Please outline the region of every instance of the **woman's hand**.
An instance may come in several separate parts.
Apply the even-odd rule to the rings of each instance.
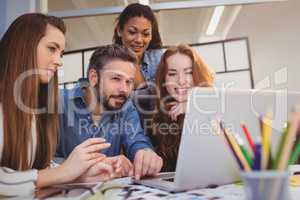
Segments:
[[[109,163],[113,166],[114,170],[114,178],[118,178],[128,176],[132,176],[133,174],[133,165],[124,155],[120,155],[118,156],[110,157],[106,158],[104,162]]]
[[[91,167],[82,175],[78,178],[77,182],[93,182],[106,181],[112,179],[114,176],[114,170],[112,165],[102,161],[107,158],[103,158],[103,160],[98,162]]]
[[[105,158],[105,155],[101,154],[100,151],[109,147],[110,147],[110,144],[105,142],[105,139],[101,138],[90,138],[85,141],[77,146],[75,148],[71,153],[65,162],[64,161],[60,167],[62,172],[63,172],[62,176],[64,176],[64,181],[67,182],[72,181],[84,174],[88,169],[92,170],[88,173],[93,173],[96,171],[102,170],[101,166],[100,168],[100,165],[95,165],[97,164]]]
[[[167,105],[172,107],[170,109],[168,113],[168,114],[172,121],[176,121],[178,116],[185,113],[186,111],[187,102],[186,101],[184,102],[172,102]]]

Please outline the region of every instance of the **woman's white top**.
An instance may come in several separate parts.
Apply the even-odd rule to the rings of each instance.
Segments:
[[[37,180],[38,174],[38,170],[34,169],[26,171],[17,171],[0,165],[0,196],[33,196],[35,189],[35,183]],[[36,130],[36,125],[35,118],[33,118],[32,123],[32,139],[28,147],[30,148],[28,152],[28,163],[29,161],[32,168],[35,158],[35,154],[37,146],[36,141],[37,143]],[[2,107],[0,103],[0,161],[2,157],[4,133],[3,126],[3,116]]]

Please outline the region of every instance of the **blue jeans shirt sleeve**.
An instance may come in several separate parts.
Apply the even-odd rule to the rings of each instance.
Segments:
[[[132,103],[130,103],[125,113],[124,119],[122,123],[123,127],[123,133],[121,139],[121,141],[125,148],[126,154],[131,161],[135,160],[134,159],[135,153],[139,150],[149,148],[153,149],[153,147],[149,139],[145,134],[144,130],[142,128],[140,123],[140,119],[136,109]]]
[[[153,149],[151,143],[141,126],[140,119],[136,109],[131,100],[128,100],[121,112],[103,115],[99,126],[94,130],[95,127],[92,121],[89,117],[89,113],[82,99],[82,95],[80,92],[80,88],[73,88],[75,89],[62,91],[60,94],[60,106],[61,111],[59,115],[59,142],[55,156],[60,157],[67,158],[75,147],[87,139],[93,137],[102,137],[106,139],[106,141],[111,143],[111,147],[102,151],[101,152],[108,156],[115,156],[120,154],[121,145],[123,146],[127,156],[132,162],[136,152],[141,149],[149,148]],[[84,124],[81,124],[83,120]]]

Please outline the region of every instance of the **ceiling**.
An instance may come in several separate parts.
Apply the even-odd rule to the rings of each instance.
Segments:
[[[226,6],[218,26],[214,34],[209,36],[205,34],[214,11],[214,7],[165,10],[156,11],[155,14],[158,20],[159,28],[164,45],[168,45],[180,43],[198,43],[225,39],[231,27],[243,6],[237,5],[239,6]],[[66,49],[67,51],[93,47],[111,43],[112,39],[115,20],[119,14],[115,14],[109,14],[94,16],[66,18],[64,20],[67,25],[67,44]],[[48,4],[47,9],[49,13],[60,11],[85,9],[96,8],[110,8],[119,7],[122,9],[128,4],[138,2],[138,0],[48,0]],[[156,3],[175,2],[184,2],[184,0],[150,0],[150,4]]]
[[[131,3],[137,3],[140,1],[138,0],[48,0],[48,11],[57,11],[68,10],[77,9],[88,8],[106,7],[121,6],[125,6]],[[177,2],[187,2],[190,0],[149,0],[150,5],[151,4],[158,3]],[[81,6],[78,8],[78,4],[79,5]],[[197,1],[199,0],[195,0],[193,1]]]

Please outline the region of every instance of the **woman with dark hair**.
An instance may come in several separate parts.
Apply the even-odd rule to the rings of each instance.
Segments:
[[[156,151],[163,160],[163,166],[162,171],[175,171],[179,145],[181,137],[181,133],[183,126],[184,113],[185,113],[187,97],[187,92],[193,87],[199,86],[202,87],[212,87],[214,76],[202,59],[195,50],[187,45],[179,45],[168,48],[161,58],[161,61],[156,74],[156,82],[159,99],[156,104],[157,113],[153,117],[153,121],[152,128],[148,132]]]
[[[25,195],[32,195],[36,188],[41,188],[46,186],[74,181],[76,180],[85,181],[105,178],[112,170],[110,165],[100,162],[106,157],[98,152],[110,145],[100,138],[90,139],[77,146],[65,162],[58,166],[49,168],[53,156],[56,150],[58,126],[58,87],[57,70],[62,64],[61,59],[65,46],[65,34],[66,30],[65,25],[61,19],[51,16],[35,13],[21,15],[12,23],[4,35],[0,42],[0,163],[0,195],[10,196]]]
[[[154,102],[149,100],[149,98],[145,97],[142,100],[141,95],[147,95],[152,94],[153,88],[153,83],[155,78],[155,74],[162,54],[162,43],[158,28],[158,24],[155,16],[153,12],[149,6],[134,3],[127,6],[119,16],[116,22],[116,26],[114,31],[113,42],[127,47],[134,51],[138,59],[138,69],[135,78],[135,88],[137,89],[134,96],[134,101],[143,120],[145,112],[153,110]]]
[[[113,42],[127,47],[134,51],[138,59],[138,63],[140,71],[136,77],[136,85],[139,86],[142,82],[154,81],[155,75],[156,70],[159,63],[162,52],[160,49],[162,48],[162,43],[158,28],[158,24],[155,16],[153,12],[150,7],[142,4],[135,3],[127,6],[119,16],[117,20],[116,26],[114,31]]]

